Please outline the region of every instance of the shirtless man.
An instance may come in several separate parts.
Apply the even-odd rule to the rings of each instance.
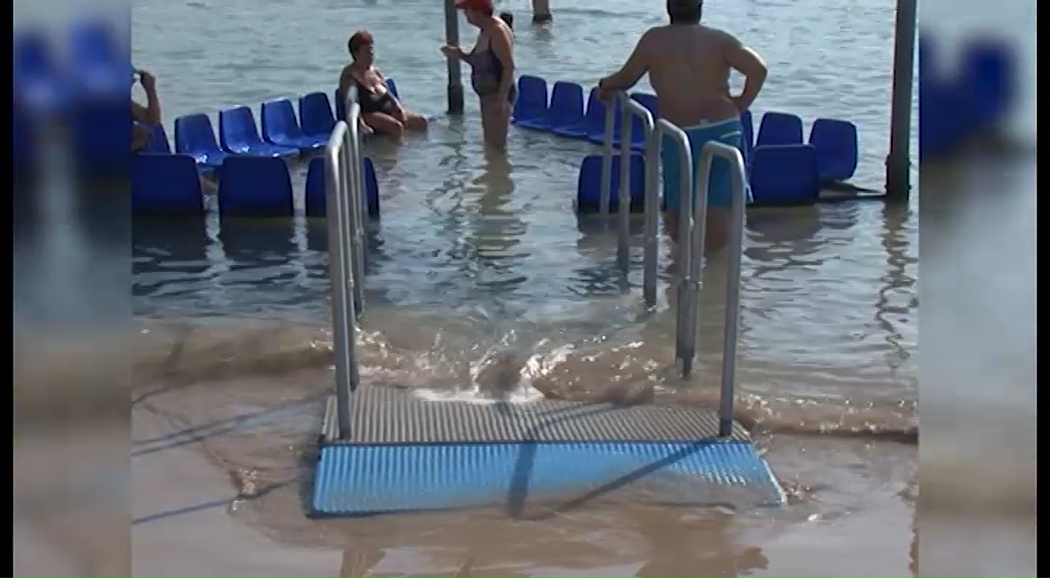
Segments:
[[[694,166],[686,168],[694,171],[704,144],[712,140],[742,148],[743,128],[740,117],[756,99],[767,76],[767,68],[759,56],[729,33],[700,24],[702,0],[666,0],[670,25],[655,27],[646,32],[621,70],[598,82],[599,95],[608,101],[613,92],[630,89],[647,73],[658,98],[661,116],[684,130],[689,137]],[[730,229],[732,184],[728,161],[716,157],[713,163],[709,185],[709,206],[706,228],[706,246],[712,251],[726,245]],[[666,138],[662,147],[664,211],[673,232],[677,232],[677,212],[683,191],[679,191],[680,168],[678,149]],[[740,96],[729,95],[729,76],[733,68],[747,78]]]

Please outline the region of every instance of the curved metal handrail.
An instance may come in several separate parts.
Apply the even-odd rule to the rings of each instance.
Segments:
[[[737,148],[718,142],[704,144],[695,173],[683,169],[679,185],[682,195],[679,208],[679,254],[676,331],[676,360],[684,378],[691,374],[697,351],[701,291],[708,206],[708,189],[712,163],[716,156],[724,158],[732,165],[732,186],[730,257],[725,316],[724,350],[721,374],[720,435],[727,436],[732,432],[736,349],[738,338],[740,287],[746,190],[746,180],[742,155]],[[663,118],[655,120],[646,108],[622,91],[615,95],[621,109],[621,120],[618,261],[626,273],[629,267],[630,159],[634,116],[641,118],[646,144],[646,163],[643,298],[648,307],[655,306],[659,249],[658,215],[659,211],[659,165],[665,137],[669,137],[676,147],[682,167],[692,166],[692,148],[686,132]],[[616,112],[613,105],[606,113],[599,204],[601,215],[608,216],[610,205]]]
[[[346,96],[346,121],[337,121],[325,150],[327,223],[329,242],[329,264],[333,317],[333,349],[335,357],[339,436],[345,439],[350,430],[350,397],[359,384],[359,372],[356,357],[356,317],[364,309],[363,280],[365,272],[364,205],[364,171],[359,128],[360,118],[360,107],[357,101],[356,89],[352,88]]]

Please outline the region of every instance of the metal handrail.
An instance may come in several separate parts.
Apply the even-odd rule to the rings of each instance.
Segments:
[[[691,374],[697,348],[708,204],[708,189],[712,163],[716,156],[724,158],[732,165],[732,186],[730,257],[725,315],[724,351],[722,364],[719,414],[720,435],[728,436],[732,431],[736,358],[739,325],[740,289],[746,197],[744,163],[739,149],[722,143],[710,142],[704,145],[694,174],[687,170],[681,171],[679,187],[682,192],[679,209],[679,254],[676,331],[676,360],[684,378]],[[655,306],[659,245],[658,224],[660,183],[659,176],[660,159],[665,135],[673,140],[680,156],[680,167],[692,166],[692,148],[688,137],[683,130],[663,118],[655,120],[646,108],[622,91],[615,96],[621,105],[621,165],[620,169],[618,261],[625,270],[629,267],[630,160],[633,116],[638,116],[642,121],[646,145],[646,160],[643,298],[648,306]],[[599,204],[600,214],[609,215],[616,111],[610,106],[606,112]]]
[[[333,316],[333,349],[335,356],[338,425],[340,438],[345,439],[350,430],[350,397],[359,384],[359,373],[356,355],[356,317],[364,308],[363,283],[364,272],[363,162],[359,129],[360,108],[356,100],[356,91],[351,91],[346,100],[346,121],[337,121],[325,150],[327,226],[329,240],[329,263]]]
[[[733,191],[731,202],[731,224],[725,317],[719,413],[720,436],[731,435],[733,421],[736,350],[738,341],[741,275],[745,211],[747,195],[743,158],[738,148],[720,142],[708,142],[703,146],[696,170],[694,195],[697,199],[690,219],[686,217],[689,213],[682,213],[682,220],[689,223],[688,227],[683,226],[682,231],[688,230],[688,235],[678,240],[681,252],[688,252],[688,296],[679,296],[679,324],[686,327],[677,333],[679,340],[675,353],[682,365],[683,376],[688,376],[695,358],[700,306],[699,291],[703,267],[709,182],[714,157],[722,157],[732,165],[731,176]],[[693,203],[683,198],[682,208]]]
[[[632,153],[632,143],[633,117],[637,116],[641,120],[643,133],[648,141],[654,130],[654,119],[650,111],[625,93],[620,92],[615,97],[621,108],[620,181],[618,200],[619,230],[617,259],[620,267],[626,274],[630,265],[629,246],[630,232],[630,160]],[[649,306],[655,305],[656,293],[658,214],[658,189],[647,180],[645,187],[645,233],[644,298]],[[615,130],[615,105],[607,108],[603,146],[603,160],[600,185],[599,210],[602,215],[608,215],[611,196],[612,170]]]

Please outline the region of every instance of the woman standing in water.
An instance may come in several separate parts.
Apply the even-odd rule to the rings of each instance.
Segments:
[[[457,45],[444,45],[442,51],[446,57],[462,59],[472,67],[471,83],[480,100],[484,138],[487,145],[501,151],[505,151],[510,117],[516,95],[516,86],[514,77],[513,40],[513,31],[504,19],[495,16],[492,0],[457,0],[456,7],[464,11],[467,21],[480,29],[475,48],[467,54]]]

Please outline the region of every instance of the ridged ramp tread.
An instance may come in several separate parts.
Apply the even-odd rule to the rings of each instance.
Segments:
[[[625,406],[616,404],[542,400],[525,403],[480,403],[461,401],[437,401],[421,399],[410,390],[381,387],[362,387],[351,395],[350,434],[346,439],[337,439],[336,402],[334,396],[328,401],[321,445],[427,444],[545,442],[693,442],[718,439],[719,421],[716,412],[676,406],[648,405]],[[746,429],[734,422],[731,435],[725,440],[750,441]]]
[[[488,506],[505,506],[513,513],[528,504],[549,501],[565,506],[582,503],[636,483],[649,484],[648,497],[661,504],[687,507],[730,503],[747,507],[783,504],[785,495],[765,462],[749,442],[732,440],[685,443],[625,442],[378,445],[331,445],[323,448],[315,475],[311,505],[312,516],[351,516]]]

